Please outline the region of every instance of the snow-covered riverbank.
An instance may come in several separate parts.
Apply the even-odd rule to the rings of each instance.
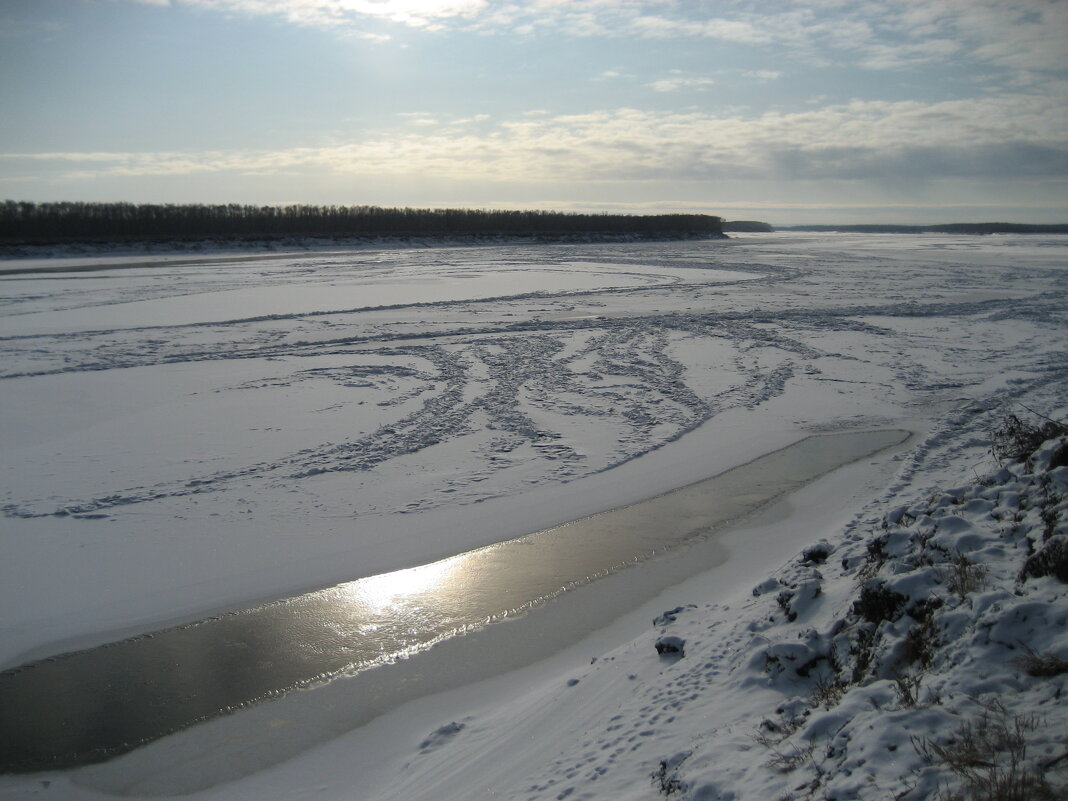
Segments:
[[[989,429],[1021,401],[1046,413],[1063,413],[1068,370],[1064,281],[1068,244],[1058,238],[751,235],[727,242],[388,252],[74,276],[4,279],[3,625],[1,657],[11,662],[234,604],[417,563],[646,497],[721,471],[815,431],[894,424],[920,431],[919,445],[898,461],[824,480],[737,532],[728,566],[690,581],[657,602],[682,611],[653,630],[645,607],[598,635],[523,672],[416,702],[287,764],[202,793],[203,798],[647,798],[661,791],[693,798],[805,797],[808,782],[814,797],[889,797],[913,782],[929,798],[938,774],[923,767],[909,739],[947,733],[974,711],[968,698],[1011,686],[1036,705],[1064,678],[1034,679],[978,641],[981,626],[1025,601],[1064,611],[1056,578],[1032,578],[1013,596],[1026,530],[1004,541],[1008,497],[1044,479],[1016,472],[977,490],[967,486],[991,469]],[[852,604],[872,537],[890,533],[878,579],[910,599],[904,615],[885,622],[865,674],[843,652],[862,635]],[[984,557],[988,584],[959,598],[933,582],[950,564],[913,564],[920,514],[960,518],[948,547]],[[928,664],[914,707],[896,700],[913,679],[892,676],[914,618],[948,630],[945,657]],[[86,785],[117,790],[115,766],[78,775],[2,779],[5,797],[97,797]],[[851,682],[831,712],[806,700],[834,662]],[[1064,655],[1055,616],[1036,628],[1035,647]],[[792,556],[823,537],[835,547],[824,563],[800,564]],[[652,643],[667,634],[687,641],[682,660],[658,656]],[[415,304],[366,301],[400,284],[411,285]],[[891,738],[883,722],[866,734],[875,703],[882,722],[912,721]],[[1036,748],[1056,758],[1054,736],[1036,725]],[[980,503],[929,505],[953,488]],[[939,608],[908,614],[921,594],[944,597]],[[800,677],[788,658],[803,651],[818,663]],[[766,765],[778,757],[797,764],[786,774]],[[430,283],[445,294],[437,301],[417,297]],[[762,531],[765,545],[744,547]]]
[[[630,617],[614,631],[623,642],[597,638],[534,670],[424,702],[389,716],[270,777],[300,776],[307,788],[347,753],[359,767],[322,783],[319,797],[403,799],[521,798],[526,799],[805,799],[1062,798],[1068,779],[1068,741],[1064,729],[1068,667],[1068,502],[1068,437],[1047,441],[1030,461],[995,465],[989,457],[988,427],[1001,423],[1001,406],[970,404],[951,415],[902,463],[890,488],[839,527],[830,515],[847,483],[826,482],[796,498],[791,508],[749,522],[735,545],[748,559],[662,594],[656,619]],[[746,589],[738,588],[738,574],[753,576],[752,543],[795,537],[800,527],[811,540],[784,565]],[[1063,383],[1044,400],[1064,399]],[[680,652],[656,653],[665,642]]]
[[[1063,730],[1068,663],[1068,597],[1064,544],[1068,539],[1068,437],[1047,440],[1028,461],[998,461],[991,455],[991,431],[1004,425],[1006,408],[1024,409],[1002,396],[960,406],[907,451],[832,474],[730,531],[723,542],[732,556],[725,564],[671,589],[589,638],[529,667],[415,701],[280,765],[182,797],[200,799],[552,799],[945,798],[968,789],[966,777],[1030,789],[1028,796],[965,794],[965,798],[1059,798],[1068,777],[1068,743]],[[0,778],[0,798],[58,798],[97,801],[115,794],[157,798],[168,787],[198,784],[209,771],[241,775],[240,763],[280,738],[299,736],[314,721],[270,705],[226,719],[224,728],[194,729],[115,762],[70,773]],[[1061,381],[1026,396],[1027,405],[1064,411],[1065,384]],[[680,647],[680,653],[658,653],[657,644]]]

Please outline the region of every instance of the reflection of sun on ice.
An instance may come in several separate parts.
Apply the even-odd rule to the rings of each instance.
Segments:
[[[350,597],[353,603],[363,605],[374,611],[381,611],[395,607],[414,597],[427,594],[432,594],[448,583],[458,571],[464,556],[459,556],[425,565],[369,577],[345,584],[340,589]]]

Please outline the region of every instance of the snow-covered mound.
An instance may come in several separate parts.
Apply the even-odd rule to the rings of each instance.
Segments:
[[[938,491],[924,501],[890,510],[872,529],[855,528],[837,544],[823,543],[806,550],[797,562],[754,591],[761,616],[745,624],[754,637],[737,655],[732,675],[740,692],[753,685],[780,691],[783,700],[762,713],[751,739],[773,771],[754,770],[752,762],[736,774],[703,747],[671,774],[678,784],[694,788],[693,798],[749,797],[754,787],[765,786],[760,797],[879,798],[932,798],[943,785],[962,785],[968,798],[1056,798],[1067,786],[1063,693],[1068,682],[1068,501],[1068,438],[1049,439],[1030,457],[964,486]],[[1000,784],[1004,794],[985,794]]]

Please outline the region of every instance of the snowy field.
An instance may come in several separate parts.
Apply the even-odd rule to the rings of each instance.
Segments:
[[[1033,733],[1051,761],[1064,751],[1062,677],[1032,679],[992,645],[1033,634],[1036,649],[1068,655],[1064,585],[1048,576],[1011,591],[1026,546],[1041,547],[1042,510],[1019,500],[1042,492],[1051,511],[1068,487],[1067,468],[1018,465],[991,478],[990,429],[1022,403],[1047,415],[1068,412],[1068,237],[752,234],[726,241],[370,250],[245,261],[204,260],[85,272],[2,275],[26,262],[0,262],[0,338],[3,344],[0,446],[0,665],[6,666],[303,590],[426,562],[652,496],[726,470],[816,432],[902,427],[917,435],[906,446],[820,480],[725,534],[728,560],[646,603],[618,604],[597,633],[530,666],[471,685],[417,700],[282,764],[197,792],[196,798],[448,799],[795,798],[933,798],[941,773],[925,767],[909,737],[949,733],[983,695],[1011,688],[1036,708],[1052,703]],[[922,703],[902,705],[890,652],[908,637],[897,620],[873,646],[861,679],[830,708],[801,704],[821,674],[795,667],[857,650],[852,594],[872,536],[886,533],[886,557],[871,572],[913,602],[936,593],[947,600],[927,617],[967,640],[922,685]],[[168,789],[118,762],[67,774],[0,778],[0,798],[95,798]],[[986,554],[988,585],[957,598],[918,552]],[[230,717],[258,744],[293,720],[267,706]],[[688,641],[683,659],[664,659],[652,647],[662,633]],[[834,555],[825,564],[795,556],[822,538]],[[650,618],[677,605],[684,609],[652,628]],[[1015,516],[1015,540],[1004,542],[1005,520]]]

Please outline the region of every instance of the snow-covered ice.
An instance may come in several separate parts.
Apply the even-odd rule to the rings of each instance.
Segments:
[[[819,481],[724,536],[728,562],[680,585],[536,665],[410,703],[281,765],[199,793],[201,798],[649,798],[660,792],[695,798],[883,798],[916,786],[909,798],[931,797],[940,776],[908,739],[947,733],[996,694],[1012,691],[1043,721],[1030,733],[1052,761],[1065,749],[1056,692],[1065,677],[1031,678],[1011,660],[1012,635],[1032,637],[1034,649],[1066,656],[1064,586],[1051,576],[1015,584],[1027,547],[1041,548],[1039,492],[1062,492],[1063,472],[1021,465],[990,477],[989,429],[1017,404],[1062,415],[1068,374],[1065,291],[1068,245],[1064,238],[760,234],[713,242],[539,245],[316,254],[262,260],[0,277],[3,286],[0,583],[0,657],[7,665],[235,606],[428,561],[634,501],[720,472],[814,432],[896,426],[918,432],[915,445]],[[883,622],[862,671],[846,657],[867,634],[854,597],[872,537],[887,536],[887,558],[865,579],[915,602],[936,595],[943,605]],[[0,797],[96,797],[121,788],[115,764],[62,775],[3,778]],[[916,686],[916,704],[903,704],[897,667],[911,621],[922,620],[944,632],[945,649]],[[949,553],[980,557],[987,584],[960,598],[946,591]],[[813,684],[830,682],[831,645],[852,682],[829,709],[811,703]],[[682,657],[656,654],[661,636],[685,640]],[[825,561],[796,557],[824,538]],[[650,628],[648,620],[680,605],[674,620]]]

